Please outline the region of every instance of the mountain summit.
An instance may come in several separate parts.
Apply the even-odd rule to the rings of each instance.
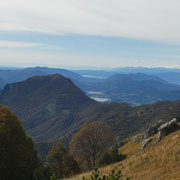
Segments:
[[[75,121],[74,117],[74,113],[76,113],[85,107],[91,104],[96,102],[84,94],[79,88],[75,86],[71,80],[62,76],[58,74],[43,76],[36,76],[28,79],[22,82],[15,83],[6,85],[4,89],[0,92],[0,103],[7,106],[16,113],[22,120],[25,129],[31,134],[33,131],[33,135],[38,135],[35,133],[39,130],[40,132],[43,128],[43,132],[39,133],[43,136],[51,134],[51,139],[55,135],[57,131],[61,133],[64,130],[68,127]]]

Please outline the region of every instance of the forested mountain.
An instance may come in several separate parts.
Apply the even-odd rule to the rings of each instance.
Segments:
[[[133,105],[138,105],[152,103],[159,101],[164,101],[169,100],[171,101],[180,100],[180,87],[179,85],[170,83],[155,76],[138,73],[136,74],[116,74],[106,79],[100,80],[98,81],[100,82],[90,82],[82,84],[79,84],[80,89],[81,88],[91,96],[91,92],[96,92],[94,97],[98,97],[100,96],[106,98],[111,102],[126,102]]]
[[[141,131],[150,123],[162,118],[168,120],[174,117],[180,116],[179,108],[180,106],[180,101],[174,102],[161,102],[149,105],[145,105],[134,108],[125,103],[115,103],[105,104],[99,103],[91,99],[76,86],[75,86],[71,80],[57,74],[53,75],[43,76],[37,76],[18,83],[8,84],[0,93],[0,104],[6,105],[20,117],[27,132],[31,135],[38,141],[55,140],[60,139],[67,142],[73,133],[77,131],[85,122],[96,121],[103,121],[108,122],[116,134],[120,136],[120,138],[125,138]]]
[[[24,126],[27,131],[35,137],[41,139],[50,139],[57,138],[61,135],[72,125],[74,125],[75,118],[75,114],[88,105],[96,102],[85,95],[79,88],[74,85],[70,79],[65,78],[61,75],[55,74],[56,75],[41,76],[37,76],[26,80],[22,82],[11,84],[6,85],[4,89],[0,92],[0,103],[6,105],[18,115],[22,120]]]
[[[34,68],[16,69],[0,69],[0,77],[4,82],[1,87],[1,83],[0,85],[0,88],[4,86],[7,83],[11,83],[23,81],[31,77],[36,76],[43,76],[53,74],[59,74],[63,75],[63,76],[74,80],[78,79],[82,79],[84,78],[80,75],[65,69],[48,68],[46,67],[32,67]]]
[[[53,74],[59,74],[71,79],[73,83],[83,90],[88,96],[98,101],[105,102],[125,102],[130,104],[134,106],[168,100],[171,101],[180,100],[180,85],[174,84],[172,83],[178,83],[179,72],[174,71],[174,72],[170,72],[165,69],[155,69],[137,68],[133,69],[129,68],[119,69],[113,71],[87,70],[75,71],[75,72],[64,69],[51,68],[43,67],[33,67],[31,68],[22,69],[14,70],[0,70],[0,78],[2,79],[2,83],[0,80],[0,88],[2,89],[6,83],[10,83],[22,81],[34,76],[41,75],[41,76]],[[127,73],[134,70],[134,72],[139,70],[146,73]],[[154,75],[150,74],[150,72],[160,72]],[[176,75],[174,76],[171,75],[172,73]],[[121,71],[121,69],[122,73],[116,73]],[[169,72],[170,76],[168,76]]]

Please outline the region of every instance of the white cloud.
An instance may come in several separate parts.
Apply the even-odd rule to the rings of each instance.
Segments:
[[[180,23],[179,19],[180,15],[180,0],[50,0],[4,0],[0,0],[0,30],[15,30],[32,31],[62,34],[67,33],[80,34],[95,35],[116,36],[145,39],[173,43],[180,43]]]
[[[12,41],[6,41],[0,40],[0,47],[9,48],[37,48],[48,49],[59,50],[63,50],[63,48],[51,45],[39,43],[24,42]]]

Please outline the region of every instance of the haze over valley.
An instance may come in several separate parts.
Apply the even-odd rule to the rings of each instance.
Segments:
[[[14,0],[0,1],[0,180],[114,180],[180,180],[180,174],[180,30],[180,23],[178,17],[180,17],[180,1],[176,0],[171,1],[165,0],[126,0],[122,1],[112,0],[67,0]]]

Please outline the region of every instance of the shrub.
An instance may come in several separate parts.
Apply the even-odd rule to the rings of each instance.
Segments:
[[[50,170],[51,174],[54,174],[59,178],[70,176],[76,174],[80,171],[79,165],[78,164],[71,154],[60,144],[57,144],[57,145],[53,147],[51,151],[48,153],[46,165]]]
[[[34,172],[40,165],[40,160],[37,154],[36,148],[32,138],[26,135],[24,130],[20,121],[15,114],[9,111],[7,107],[0,106],[0,179],[2,180],[6,180],[15,179],[22,180],[27,179],[25,180],[30,180],[34,179]]]
[[[127,155],[125,154],[120,154],[118,150],[118,147],[116,147],[112,148],[109,152],[105,152],[101,157],[98,162],[99,166],[103,166],[106,165],[120,161],[121,161],[127,158]]]
[[[83,180],[121,180],[125,179],[127,180],[130,178],[123,178],[123,176],[121,170],[116,171],[114,170],[113,169],[109,175],[100,175],[100,173],[98,169],[99,168],[95,168],[93,172],[92,173],[91,177],[89,178],[87,178],[83,177]]]

